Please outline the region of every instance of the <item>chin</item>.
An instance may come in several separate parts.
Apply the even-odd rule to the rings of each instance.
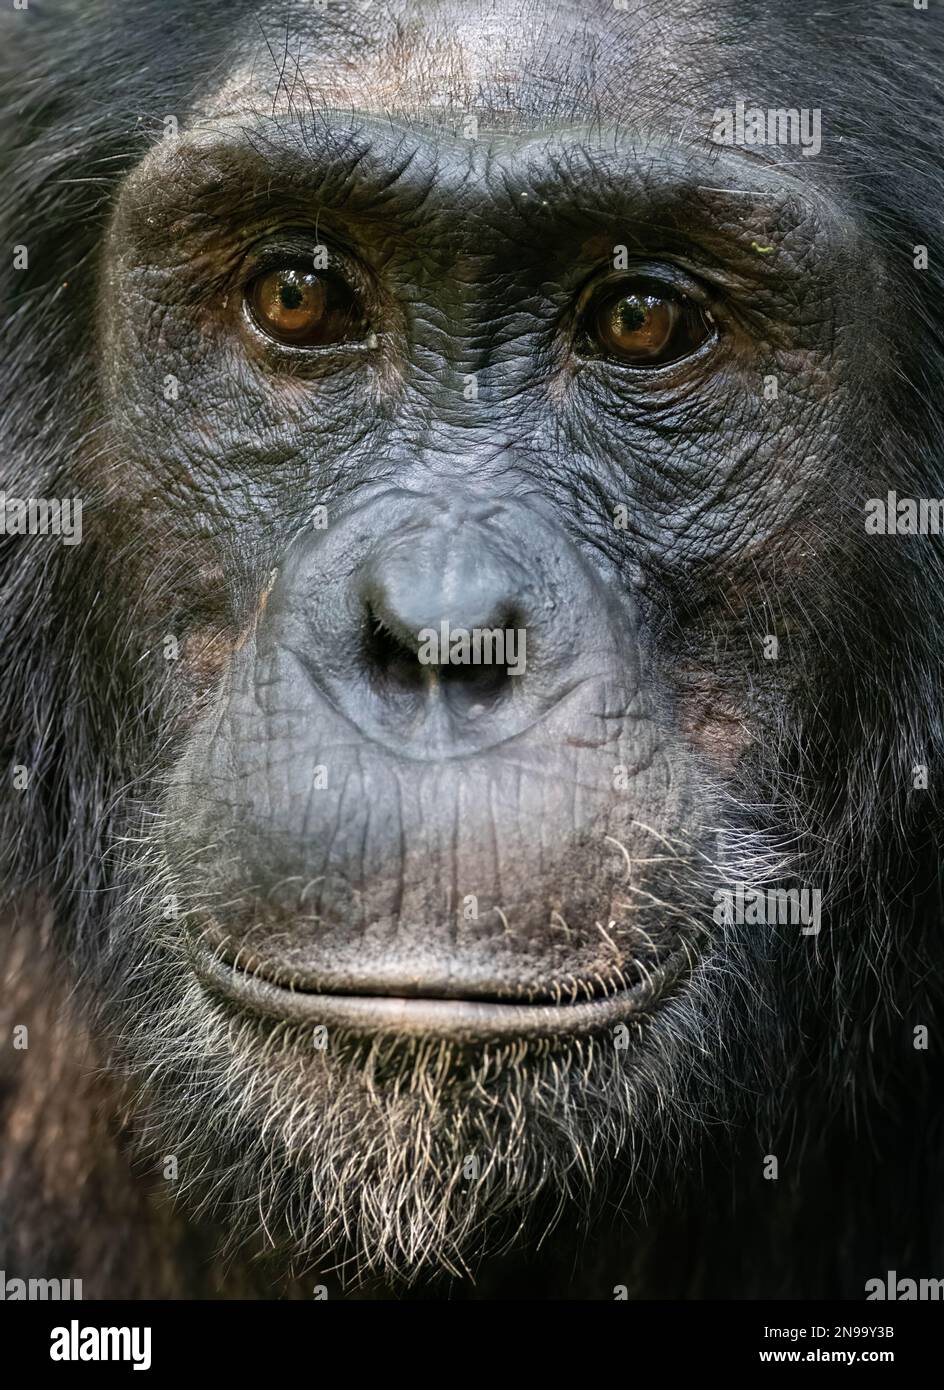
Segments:
[[[109,1021],[123,1065],[139,1080],[139,1122],[145,1148],[186,1155],[181,1194],[192,1207],[215,1218],[229,1249],[270,1259],[279,1280],[331,1273],[350,1288],[401,1287],[475,1273],[484,1261],[547,1235],[560,1221],[589,1232],[615,1197],[627,1222],[639,1221],[674,1192],[679,1171],[696,1161],[701,1132],[732,1119],[730,1075],[705,1059],[704,1039],[726,1001],[744,987],[747,965],[729,980],[710,918],[711,885],[737,873],[771,870],[754,837],[726,835],[727,865],[663,839],[654,864],[636,866],[637,931],[620,935],[611,919],[598,934],[611,953],[617,940],[634,943],[608,971],[523,984],[494,975],[495,963],[472,952],[465,977],[379,967],[364,951],[358,972],[331,972],[291,947],[311,934],[308,919],[277,911],[224,921],[192,887],[194,906],[148,921],[139,904],[181,902],[181,884],[156,852],[157,871],[136,865],[139,889],[128,897],[127,926],[112,933],[123,946],[111,956],[125,1006]]]

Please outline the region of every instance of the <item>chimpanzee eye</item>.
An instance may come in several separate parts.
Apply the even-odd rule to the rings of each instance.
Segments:
[[[628,284],[624,281],[617,287],[611,287],[591,300],[584,317],[585,332],[594,345],[608,357],[630,366],[645,368],[676,361],[691,354],[712,335],[714,330],[707,310],[690,298],[650,286]]]
[[[305,347],[321,346],[356,340],[364,335],[365,327],[356,298],[350,288],[337,276],[314,272],[304,266],[286,266],[265,272],[254,279],[246,289],[246,299],[252,318],[261,331],[277,342]]]

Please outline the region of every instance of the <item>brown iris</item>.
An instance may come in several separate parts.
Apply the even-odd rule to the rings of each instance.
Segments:
[[[653,366],[676,360],[693,352],[707,339],[711,330],[704,312],[693,301],[644,289],[612,291],[590,308],[589,333],[606,355],[630,365]]]
[[[303,267],[283,267],[262,274],[251,283],[246,294],[253,319],[262,332],[278,342],[308,347],[340,343],[360,336],[362,327],[355,299],[348,287],[339,278],[315,273]]]

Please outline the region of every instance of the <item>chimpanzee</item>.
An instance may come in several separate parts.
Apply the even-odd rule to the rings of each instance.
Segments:
[[[944,495],[944,31],[939,4],[751,0],[326,0],[29,0],[2,15],[2,668],[4,898],[0,1262],[7,1276],[82,1277],[87,1297],[773,1297],[866,1297],[870,1278],[943,1274],[941,1025],[942,548],[935,506]],[[926,526],[895,526],[899,498],[925,504]]]

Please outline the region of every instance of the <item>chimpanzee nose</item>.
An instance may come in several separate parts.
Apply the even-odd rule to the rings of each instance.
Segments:
[[[455,713],[472,710],[479,714],[481,703],[511,692],[511,681],[523,679],[527,661],[529,576],[520,562],[481,521],[467,523],[465,536],[455,537],[447,526],[426,524],[377,549],[362,570],[359,587],[365,614],[365,655],[379,687],[386,692],[436,688]]]
[[[366,604],[377,619],[391,634],[413,647],[419,632],[445,622],[455,629],[497,629],[519,613],[522,599],[527,590],[527,577],[511,555],[501,554],[484,536],[477,536],[471,545],[450,546],[440,532],[432,534],[423,545],[408,541],[375,557],[363,574],[363,593]]]
[[[391,490],[380,492],[317,533],[301,535],[286,554],[256,631],[259,658],[278,664],[287,650],[335,709],[365,735],[403,754],[432,759],[468,753],[503,742],[536,724],[583,682],[629,669],[635,659],[623,649],[635,626],[611,596],[615,592],[548,513],[516,498],[492,500]]]

